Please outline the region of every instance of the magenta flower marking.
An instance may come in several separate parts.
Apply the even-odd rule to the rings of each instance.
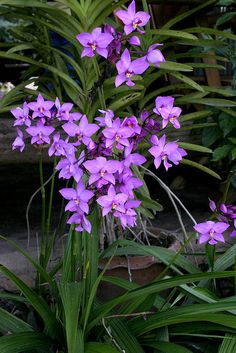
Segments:
[[[114,144],[116,143],[117,148],[122,150],[124,146],[129,146],[129,141],[128,139],[132,134],[133,133],[131,129],[126,127],[123,127],[119,118],[116,118],[112,125],[112,127],[104,129],[103,132],[104,137],[105,135],[106,141],[106,148],[108,148]]]
[[[84,143],[88,148],[92,142],[91,137],[91,136],[96,133],[99,129],[99,127],[95,124],[89,124],[88,121],[87,117],[84,115],[81,119],[78,125],[72,122],[69,122],[63,125],[62,127],[69,137],[77,137],[77,141],[73,145],[78,146],[82,143]]]
[[[176,165],[178,165],[183,156],[187,155],[186,151],[178,146],[178,145],[175,141],[173,142],[166,143],[166,136],[164,135],[158,140],[157,136],[153,135],[151,138],[151,142],[155,145],[148,150],[154,157],[154,164],[157,169],[158,169],[162,161],[163,161],[165,169],[168,170],[173,165],[168,162],[171,162]]]
[[[31,121],[29,117],[29,108],[27,103],[25,102],[24,101],[23,108],[23,109],[19,107],[15,108],[17,109],[12,109],[11,112],[14,116],[16,119],[14,123],[14,126],[22,126],[24,125],[28,127],[31,125]]]
[[[124,23],[124,30],[127,35],[136,30],[137,30],[141,33],[144,33],[139,27],[145,26],[148,22],[151,16],[147,13],[142,11],[136,12],[135,0],[133,0],[129,6],[128,7],[127,11],[123,10],[119,10],[116,12],[116,16]]]
[[[113,185],[110,185],[109,189],[108,190],[108,194],[104,196],[99,197],[97,200],[98,203],[101,207],[102,205],[102,214],[103,216],[107,215],[110,211],[114,211],[125,212],[125,210],[124,203],[127,201],[128,197],[127,195],[123,193],[118,193],[117,195]]]
[[[21,153],[24,150],[25,146],[24,140],[23,139],[23,135],[22,131],[18,128],[17,127],[17,132],[18,136],[16,138],[13,142],[12,146],[12,150],[19,149]]]
[[[83,215],[85,214],[78,213],[74,213],[69,219],[67,222],[69,224],[73,224],[73,223],[77,225],[75,229],[76,231],[81,232],[84,230],[88,232],[89,233],[91,233],[91,224],[88,219]]]
[[[27,128],[26,131],[32,136],[31,143],[32,144],[36,143],[36,144],[40,145],[46,143],[46,144],[50,144],[50,137],[49,137],[54,130],[55,130],[54,128],[50,126],[46,126],[40,121],[38,121],[37,125],[33,127],[32,126]]]
[[[90,35],[90,33],[81,33],[76,36],[76,38],[84,47],[83,51],[82,52],[81,57],[88,56],[88,57],[92,57],[95,55],[95,51],[100,55],[107,59],[108,55],[108,51],[107,48],[109,44],[114,40],[113,36],[109,33],[102,33],[102,29],[100,28],[95,28]]]
[[[80,180],[77,185],[76,190],[72,188],[65,188],[60,190],[61,195],[67,200],[69,200],[69,201],[65,208],[65,211],[78,212],[80,212],[88,214],[89,210],[88,202],[94,195],[93,191],[87,190],[86,191],[84,184],[82,180]]]
[[[208,221],[201,223],[200,223],[194,226],[194,229],[199,233],[200,233],[199,243],[201,244],[207,242],[211,245],[215,245],[218,241],[221,242],[225,242],[224,238],[222,234],[229,226],[229,224],[223,222],[219,222]]]
[[[129,52],[127,47],[121,56],[120,62],[119,60],[116,65],[118,72],[118,74],[115,80],[115,86],[117,87],[121,85],[121,84],[125,82],[129,86],[134,86],[135,84],[131,79],[134,75],[138,74],[142,74],[149,66],[147,62],[145,57],[137,59],[133,61],[131,61],[130,53]]]
[[[120,166],[120,162],[115,160],[109,160],[107,161],[105,157],[98,157],[94,160],[91,160],[87,161],[83,164],[86,169],[92,174],[89,178],[89,185],[90,185],[96,182],[96,186],[100,189],[103,185],[107,185],[109,183],[115,185],[115,178],[113,174],[118,170]]]
[[[54,106],[54,102],[50,101],[45,101],[41,94],[39,94],[36,102],[32,102],[28,103],[28,107],[33,111],[32,117],[33,119],[37,117],[46,117],[51,118],[51,114],[50,109]]]

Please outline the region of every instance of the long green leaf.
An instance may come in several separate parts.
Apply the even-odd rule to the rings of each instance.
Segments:
[[[9,332],[14,333],[25,332],[30,331],[28,332],[33,331],[33,328],[28,324],[23,321],[2,308],[0,308],[0,332],[3,334],[8,334]]]
[[[19,278],[13,273],[4,266],[0,264],[0,272],[1,272],[14,283],[19,290],[22,291],[23,295],[27,298],[29,302],[39,314],[44,322],[45,326],[45,332],[49,334],[53,338],[58,335],[59,335],[60,338],[60,327],[53,312],[51,310],[48,305],[44,300],[43,298],[38,295]]]
[[[49,353],[53,353],[53,342],[48,339],[45,335],[38,333],[21,333],[17,334],[13,334],[8,336],[0,337],[0,352],[3,353],[18,353],[26,352]]]
[[[219,349],[218,353],[235,353],[236,351],[236,335],[234,335],[226,334],[224,339]]]
[[[178,142],[178,145],[182,148],[187,149],[185,150],[190,150],[200,152],[207,153],[211,153],[214,152],[210,149],[206,147],[200,145],[189,143],[182,142]]]
[[[178,72],[179,73],[175,72],[170,72],[170,75],[174,76],[176,78],[181,81],[182,81],[191,87],[192,87],[197,90],[201,92],[205,92],[203,87],[202,87],[193,80],[185,75],[182,74]]]
[[[199,169],[204,172],[212,176],[217,179],[221,180],[221,179],[220,175],[213,171],[207,167],[206,167],[201,164],[194,161],[191,161],[187,159],[183,158],[180,162],[182,164],[188,165],[195,168]]]
[[[68,353],[77,353],[78,351],[82,353],[84,348],[80,342],[80,338],[78,334],[78,323],[79,313],[83,287],[82,283],[73,282],[73,283],[60,282],[58,285],[64,311],[66,332],[67,340]]]
[[[145,322],[139,318],[135,319],[129,325],[135,335],[141,335],[154,329],[164,326],[183,322],[200,321],[206,321],[218,323],[225,325],[232,328],[236,329],[236,319],[235,315],[221,314],[216,313],[232,309],[236,309],[236,302],[227,302],[223,301],[223,302],[212,303],[208,304],[195,304],[189,305],[182,307],[171,309],[166,310],[148,317]]]
[[[150,295],[153,293],[158,293],[164,290],[178,286],[183,284],[214,278],[226,278],[231,276],[235,276],[235,271],[226,271],[224,272],[203,273],[197,274],[185,275],[177,276],[174,278],[162,280],[139,288],[131,291],[111,300],[107,303],[102,305],[97,309],[94,310],[93,315],[93,319],[90,323],[88,329],[90,329],[95,325],[108,313],[115,307],[119,304],[123,303],[129,300],[132,300],[136,298],[140,298],[141,296],[145,297]]]
[[[106,343],[92,342],[90,342],[86,344],[85,349],[85,353],[119,353],[121,352],[110,345]]]
[[[198,6],[177,16],[168,21],[162,28],[163,29],[168,29],[175,25],[176,23],[180,22],[186,18],[189,17],[195,13],[208,6],[213,4],[217,2],[217,0],[211,0],[204,2]]]
[[[151,343],[148,343],[147,346],[150,347],[154,348],[161,352],[166,353],[191,353],[193,352],[184,347],[174,343],[166,342],[155,342]]]
[[[189,33],[182,31],[173,30],[159,29],[153,29],[155,30],[150,30],[150,32],[149,33],[153,35],[164,36],[169,38],[170,37],[182,38],[185,39],[198,40],[198,37],[195,36]]]

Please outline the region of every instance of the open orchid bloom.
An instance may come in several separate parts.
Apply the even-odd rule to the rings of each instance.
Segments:
[[[124,30],[126,34],[127,35],[128,35],[137,29],[140,33],[144,33],[144,31],[139,28],[145,26],[148,22],[150,18],[149,14],[143,11],[140,11],[136,12],[136,9],[135,0],[133,0],[129,6],[128,7],[127,11],[125,10],[119,10],[116,12],[116,16],[124,23]]]
[[[210,245],[214,245],[218,242],[225,242],[224,237],[222,233],[229,227],[229,224],[223,222],[219,222],[207,221],[206,222],[200,223],[194,226],[194,229],[200,234],[199,241],[200,244],[208,242]]]
[[[96,51],[99,55],[100,55],[107,59],[108,55],[108,50],[107,48],[109,45],[113,40],[113,36],[109,33],[102,33],[102,29],[100,28],[95,28],[90,35],[90,33],[81,33],[77,35],[77,39],[84,47],[84,48],[81,55],[83,57],[87,56],[88,57],[92,57],[94,56]]]
[[[186,151],[178,146],[177,142],[170,142],[166,143],[166,137],[164,134],[159,140],[154,134],[151,138],[151,141],[154,146],[152,147],[148,150],[154,157],[154,163],[156,168],[158,169],[162,162],[163,162],[165,169],[168,170],[173,164],[178,165],[180,161],[183,157],[187,155]]]
[[[134,75],[141,74],[145,71],[146,71],[149,66],[149,65],[146,60],[145,57],[137,59],[133,61],[131,61],[131,57],[129,52],[127,48],[125,50],[121,56],[121,58],[116,65],[118,72],[115,82],[116,87],[120,86],[121,84],[125,82],[129,86],[134,86],[135,84],[131,79]]]

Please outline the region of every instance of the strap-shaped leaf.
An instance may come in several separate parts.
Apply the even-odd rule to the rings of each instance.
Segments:
[[[19,334],[14,334],[7,336],[0,337],[0,352],[3,353],[20,353],[24,352],[24,353],[33,351],[39,353],[53,353],[53,342],[48,339],[48,337],[42,334],[38,333],[21,333]]]
[[[221,179],[220,175],[208,168],[209,167],[204,166],[201,164],[194,161],[192,161],[184,158],[179,162],[182,164],[188,165],[195,168],[202,170],[202,171],[207,173],[208,174],[209,174],[217,179],[221,180]]]
[[[23,294],[38,313],[44,322],[45,328],[45,332],[47,333],[52,337],[60,336],[61,329],[59,324],[56,319],[55,315],[46,302],[42,297],[37,294],[18,277],[4,266],[0,264],[0,270],[6,277],[10,279]]]

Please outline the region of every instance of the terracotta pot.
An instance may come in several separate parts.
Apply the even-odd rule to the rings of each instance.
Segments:
[[[105,273],[106,276],[110,276],[119,278],[134,282],[140,285],[145,285],[151,282],[162,272],[165,267],[163,263],[156,258],[151,256],[130,256],[126,257],[122,256],[115,256],[110,263],[108,268]],[[101,300],[106,301],[124,293],[125,290],[117,286],[104,281],[102,281],[98,289],[98,296]],[[167,248],[173,251],[177,252],[181,246],[180,242],[176,238],[172,237],[173,240],[171,245]],[[99,270],[102,271],[105,267],[107,263],[108,259],[104,259],[99,262]]]

